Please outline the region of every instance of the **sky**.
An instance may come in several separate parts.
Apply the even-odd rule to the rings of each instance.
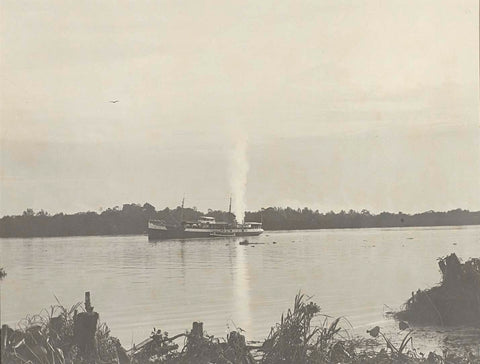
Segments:
[[[244,197],[233,196],[249,210],[272,206],[310,207],[322,211],[356,210],[417,212],[461,208],[480,211],[480,134],[479,111],[479,2],[471,0],[307,1],[127,1],[3,0],[0,9],[0,215],[20,214],[27,208],[57,212],[97,211],[126,203],[150,203],[158,208],[178,206],[185,194],[185,205],[201,209],[227,209],[229,197],[245,178]],[[245,143],[245,164],[231,162],[239,143]],[[247,166],[238,176],[236,166]]]

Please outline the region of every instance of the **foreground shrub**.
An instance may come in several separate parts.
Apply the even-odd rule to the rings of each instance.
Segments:
[[[81,302],[68,309],[59,303],[36,315],[28,316],[17,324],[19,328],[15,330],[4,324],[1,329],[1,355],[2,363],[23,364],[31,363],[48,364],[94,363],[128,363],[129,361],[118,339],[110,336],[110,332],[106,324],[98,324],[95,334],[96,345],[87,358],[81,355],[75,339],[74,322],[78,311],[85,311]]]

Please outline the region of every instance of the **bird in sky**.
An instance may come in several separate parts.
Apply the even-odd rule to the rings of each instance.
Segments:
[[[118,100],[112,100],[108,102],[112,103],[116,103],[120,101]]]

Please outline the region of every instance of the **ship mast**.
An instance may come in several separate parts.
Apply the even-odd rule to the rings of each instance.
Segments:
[[[182,199],[181,212],[181,223],[183,223],[184,219],[184,208],[185,194]]]

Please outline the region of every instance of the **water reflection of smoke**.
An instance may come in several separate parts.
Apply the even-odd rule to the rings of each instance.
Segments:
[[[237,246],[235,260],[235,271],[233,284],[234,294],[234,314],[233,318],[236,326],[241,328],[247,332],[251,332],[250,292],[248,265],[245,247],[241,246]]]

